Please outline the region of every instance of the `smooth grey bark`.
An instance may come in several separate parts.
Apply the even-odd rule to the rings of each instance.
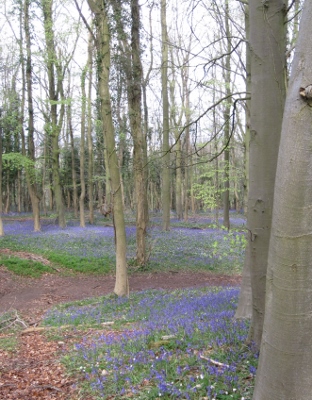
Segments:
[[[311,139],[312,113],[311,109],[312,41],[307,33],[310,29],[312,16],[312,1],[305,1],[286,102],[282,130],[275,185],[272,230],[269,250],[265,320],[261,346],[260,357],[253,400],[311,400],[312,382],[311,378],[312,360],[312,254],[311,250],[312,238],[311,228],[312,224],[311,202],[312,194],[312,158]],[[306,97],[299,96],[300,87],[302,92]]]
[[[263,326],[265,299],[265,287],[272,213],[275,177],[278,151],[285,98],[285,29],[284,22],[286,6],[284,0],[269,0],[262,2],[255,0],[250,0],[249,4],[250,18],[250,38],[251,60],[251,129],[250,140],[249,187],[247,221],[247,242],[246,261],[251,269],[252,301],[252,316],[249,340],[254,342],[256,346],[260,346]]]

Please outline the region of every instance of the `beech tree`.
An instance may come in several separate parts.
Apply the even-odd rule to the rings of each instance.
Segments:
[[[260,4],[257,0],[249,1],[250,23],[251,79],[250,141],[249,146],[249,185],[247,219],[247,247],[245,263],[245,268],[250,268],[252,292],[252,318],[249,338],[258,346],[260,346],[263,325],[265,297],[265,286],[272,213],[274,184],[285,97],[286,58],[285,33],[285,2],[281,0],[269,0]],[[245,279],[244,284],[249,282]]]
[[[265,316],[259,363],[253,400],[284,399],[310,400],[312,391],[311,369],[312,365],[312,318],[312,293],[311,289],[312,277],[311,229],[312,223],[311,205],[312,189],[311,183],[312,175],[311,127],[312,123],[311,105],[312,101],[312,41],[308,33],[312,16],[312,2],[307,0],[304,4],[298,39],[296,47],[284,113],[275,185],[273,215],[269,252],[266,291]]]

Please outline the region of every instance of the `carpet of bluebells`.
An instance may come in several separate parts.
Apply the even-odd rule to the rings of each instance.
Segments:
[[[238,298],[238,288],[202,288],[170,292],[152,290],[131,294],[130,298],[117,298],[113,296],[87,300],[81,303],[65,304],[51,310],[45,317],[44,324],[57,327],[70,326],[79,333],[76,337],[82,337],[68,353],[64,354],[63,361],[69,372],[81,374],[82,388],[86,396],[90,393],[97,399],[132,398],[144,400],[161,399],[195,399],[220,400],[225,399],[248,400],[252,398],[252,391],[257,362],[257,353],[245,344],[248,330],[248,321],[235,321],[234,316]],[[189,219],[187,223],[172,219],[170,232],[161,231],[161,218],[154,214],[148,230],[148,245],[150,253],[148,268],[167,270],[180,269],[208,270],[223,273],[241,273],[245,246],[244,217],[232,213],[230,232],[216,224],[213,217],[203,216]],[[103,272],[103,264],[108,258],[114,266],[114,235],[112,226],[105,226],[109,221],[98,220],[96,224],[81,228],[78,221],[74,219],[69,220],[65,229],[60,229],[51,218],[42,219],[42,230],[38,233],[33,232],[33,223],[31,219],[12,216],[4,219],[5,236],[0,239],[0,247],[38,252],[47,256],[53,252],[61,257],[78,257],[99,266],[97,272]],[[126,229],[129,266],[135,255],[136,244],[134,219],[129,218]],[[84,336],[85,329],[89,333]]]
[[[99,399],[123,398],[148,399],[227,399],[246,400],[251,398],[253,382],[257,363],[257,354],[244,344],[248,330],[248,323],[244,321],[237,321],[233,318],[237,304],[238,292],[237,288],[206,288],[181,290],[171,292],[155,290],[145,291],[131,295],[130,299],[107,297],[85,305],[66,305],[52,310],[45,316],[45,324],[54,326],[71,325],[77,327],[104,326],[93,336],[87,335],[74,345],[74,349],[64,357],[64,362],[73,373],[80,373],[84,377],[86,393],[91,393]]]
[[[161,218],[157,217],[152,218],[147,237],[150,269],[185,269],[208,270],[225,273],[240,273],[243,263],[245,244],[244,217],[235,215],[231,219],[231,223],[234,228],[230,232],[214,225],[212,218],[190,218],[186,225],[175,219],[171,220],[171,230],[167,232],[161,230]],[[15,247],[34,251],[43,252],[47,254],[51,251],[96,261],[109,257],[113,266],[115,255],[113,226],[105,226],[101,221],[95,225],[88,225],[84,228],[79,227],[79,223],[76,219],[68,221],[66,229],[60,229],[51,219],[42,219],[42,232],[33,233],[33,223],[31,219],[4,219],[5,238],[1,239],[0,246]],[[136,246],[136,231],[135,226],[131,221],[126,226],[127,242],[127,255],[130,265],[135,256]]]

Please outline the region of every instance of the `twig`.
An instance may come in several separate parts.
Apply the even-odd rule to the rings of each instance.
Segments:
[[[62,390],[54,386],[50,385],[31,385],[31,388],[40,389],[44,389],[42,390],[47,389],[52,390],[60,392],[64,392]]]
[[[46,266],[47,266],[54,270],[58,272],[61,272],[59,269],[49,264],[46,264]]]
[[[207,361],[216,366],[224,368],[229,368],[230,366],[226,364],[220,362],[212,359],[210,358],[205,357],[201,355],[200,354],[200,358]]]

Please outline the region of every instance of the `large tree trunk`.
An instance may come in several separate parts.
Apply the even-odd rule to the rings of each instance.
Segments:
[[[251,127],[249,175],[250,179],[247,221],[248,236],[246,261],[251,268],[252,300],[252,317],[250,333],[250,339],[259,347],[261,339],[264,315],[265,287],[269,240],[270,236],[274,185],[280,135],[285,95],[285,30],[284,22],[285,12],[285,4],[283,0],[269,0],[261,3],[257,0],[251,0],[249,4],[250,10],[250,36],[252,81],[251,88]]]
[[[112,117],[111,100],[109,89],[110,51],[110,34],[106,10],[102,0],[88,0],[88,4],[95,15],[95,21],[97,29],[97,36],[96,40],[98,63],[99,85],[99,93],[101,104],[101,110],[108,165],[110,177],[111,198],[111,202],[113,209],[113,215],[115,234],[116,256],[116,279],[114,291],[118,296],[124,296],[129,294],[129,288],[127,272],[126,253],[126,239],[124,215],[118,160],[115,144],[114,130]]]
[[[312,42],[308,33],[310,29],[312,16],[312,1],[305,1],[288,92],[284,115],[274,195],[274,206],[268,265],[266,307],[264,326],[256,383],[253,400],[283,399],[310,400],[312,391],[311,371],[312,367],[312,293],[311,289],[312,275],[311,229],[312,223],[311,203],[312,193],[312,167],[311,137],[312,115],[311,110]],[[305,97],[299,95],[300,87],[302,93]]]
[[[168,39],[166,13],[167,0],[161,0],[161,13],[162,59],[161,73],[162,89],[163,120],[163,133],[162,156],[162,203],[163,217],[162,226],[165,231],[169,230],[170,226],[170,205],[171,201],[170,184],[170,163],[169,140],[169,111],[168,88]]]

